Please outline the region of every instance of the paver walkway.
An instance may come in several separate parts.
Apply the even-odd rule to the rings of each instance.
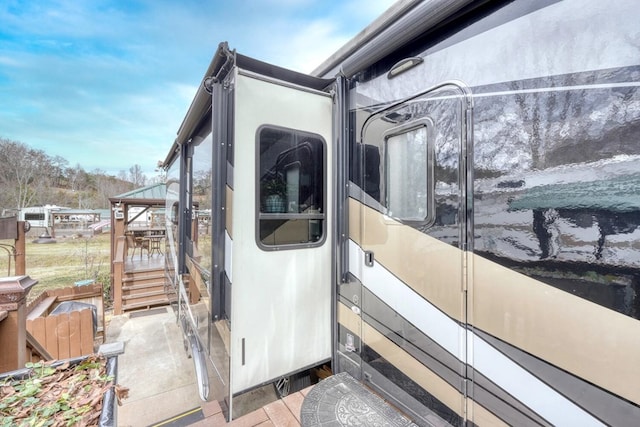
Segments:
[[[271,426],[276,427],[296,427],[301,426],[300,414],[303,401],[306,395],[311,391],[313,386],[311,386],[300,391],[289,395],[282,399],[273,402],[263,407],[236,419],[229,423],[225,421],[222,411],[217,401],[209,402],[202,405],[202,410],[205,418],[190,425],[190,427],[216,427],[220,426],[239,427],[252,427],[256,426],[267,427]]]
[[[381,398],[370,391],[346,373],[340,373],[324,380],[315,385],[276,401],[226,424],[219,402],[203,403],[202,410],[205,418],[190,425],[190,427],[220,426],[243,427],[267,426],[282,427],[362,426],[418,427],[412,421],[406,418]]]

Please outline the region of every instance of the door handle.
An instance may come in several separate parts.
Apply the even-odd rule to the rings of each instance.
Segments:
[[[374,255],[373,251],[365,251],[364,254],[364,260],[365,266],[372,267],[373,267],[374,263]]]

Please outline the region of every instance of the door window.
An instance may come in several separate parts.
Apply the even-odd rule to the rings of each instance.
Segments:
[[[326,219],[325,204],[325,167],[326,163],[325,142],[320,136],[296,130],[267,126],[258,129],[257,154],[258,163],[257,202],[258,209],[257,232],[257,242],[260,247],[267,250],[280,249],[298,245],[315,246],[321,245],[325,237],[325,223]]]
[[[404,221],[416,221],[430,223],[433,218],[433,145],[429,134],[431,125],[427,120],[390,130],[385,137],[386,187],[386,198],[387,214],[392,217]]]

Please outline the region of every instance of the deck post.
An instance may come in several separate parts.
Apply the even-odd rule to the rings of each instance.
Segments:
[[[116,252],[113,264],[113,279],[112,283],[113,295],[113,306],[114,314],[118,315],[122,314],[122,284],[124,273],[124,263],[126,255],[125,244],[125,236],[118,236],[116,244]]]
[[[27,354],[26,311],[26,297],[32,287],[39,282],[25,275],[21,276],[7,277],[0,279],[0,311],[7,311],[7,317],[0,321],[0,363],[0,372],[5,372],[19,369],[23,367],[26,361]]]
[[[26,242],[25,221],[17,221],[17,237],[15,240],[15,276],[21,276],[26,274]]]

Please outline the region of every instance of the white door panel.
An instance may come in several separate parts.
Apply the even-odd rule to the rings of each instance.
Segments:
[[[325,94],[289,87],[238,73],[235,82],[235,107],[233,220],[234,228],[233,246],[231,327],[232,331],[231,355],[232,363],[231,393],[237,393],[331,358],[331,245],[328,236],[320,246],[278,250],[266,250],[258,246],[257,239],[256,217],[260,208],[257,204],[257,133],[264,125],[316,134],[326,141],[325,156],[328,165],[331,151],[332,111],[331,98]],[[331,212],[331,177],[325,171],[325,212]],[[331,229],[331,218],[326,217],[324,225],[325,234]]]

